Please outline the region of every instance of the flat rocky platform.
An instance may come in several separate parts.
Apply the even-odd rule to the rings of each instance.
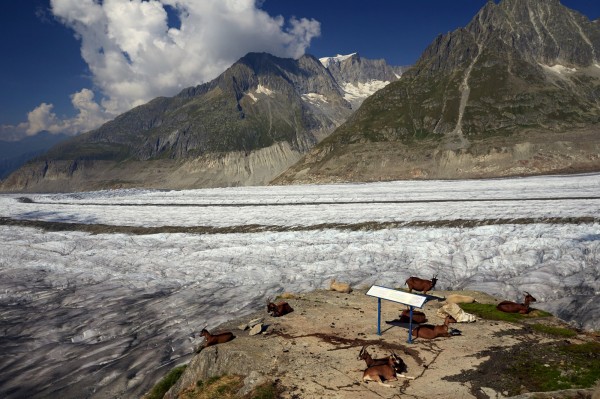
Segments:
[[[286,301],[295,309],[292,313],[279,318],[270,317],[265,310],[226,324],[211,332],[233,331],[236,337],[233,341],[204,349],[192,359],[182,377],[165,397],[175,398],[180,391],[210,377],[226,374],[238,374],[249,376],[246,380],[247,387],[267,379],[275,382],[283,392],[282,398],[427,398],[501,398],[519,394],[521,398],[530,397],[527,376],[517,380],[502,375],[502,366],[506,359],[526,350],[544,356],[550,355],[543,347],[568,343],[600,342],[598,334],[581,333],[568,339],[555,337],[533,331],[527,324],[540,323],[558,326],[562,323],[553,317],[527,319],[524,325],[479,319],[473,323],[450,324],[461,331],[462,335],[429,340],[417,339],[411,344],[407,343],[408,331],[406,324],[396,322],[403,307],[396,303],[382,300],[382,334],[377,336],[377,299],[365,294],[366,290],[356,290],[348,294],[326,291],[318,291],[294,296]],[[393,388],[360,381],[365,367],[364,361],[356,359],[364,344],[373,357],[384,357],[393,352],[401,356],[409,369],[404,374],[415,379],[401,379],[392,382]],[[437,309],[443,304],[441,300],[432,299],[423,307],[430,324],[442,324],[443,320],[437,316]],[[238,327],[259,316],[264,319],[263,334],[249,336],[249,330],[241,331]],[[497,299],[478,292],[460,292],[474,297],[480,303],[498,303]],[[552,395],[535,397],[565,397],[592,398],[593,389],[574,391],[571,396]],[[435,291],[432,296],[443,297],[449,292]],[[558,360],[544,357],[545,361],[552,362]]]

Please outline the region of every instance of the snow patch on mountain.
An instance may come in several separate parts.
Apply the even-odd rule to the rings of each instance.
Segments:
[[[307,93],[302,95],[303,100],[311,103],[316,105],[329,102],[327,98],[324,95],[316,93]]]
[[[344,92],[344,99],[345,99],[352,104],[352,108],[355,109],[368,97],[389,84],[391,82],[387,81],[371,80],[365,83],[360,83],[355,84],[348,82],[342,84],[341,87]]]
[[[577,71],[576,68],[572,68],[562,65],[558,64],[551,66],[543,64],[540,64],[544,69],[549,70],[555,73],[563,75],[573,73]]]
[[[259,84],[255,92],[259,94],[264,94],[268,96],[272,96],[274,93],[273,91],[266,87]]]
[[[324,57],[319,59],[320,63],[321,62],[325,68],[329,67],[330,63],[334,62],[338,62],[338,63],[350,58],[355,55],[356,55],[356,53],[352,53],[352,54],[345,55],[341,55],[339,54],[333,57]]]

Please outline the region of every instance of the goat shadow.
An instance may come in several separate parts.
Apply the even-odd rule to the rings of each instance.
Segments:
[[[442,301],[446,300],[446,297],[433,295],[432,294],[428,294],[416,293],[416,295],[425,296],[426,298],[425,303],[426,303],[432,300]]]

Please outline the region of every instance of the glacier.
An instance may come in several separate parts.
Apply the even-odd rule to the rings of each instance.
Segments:
[[[525,289],[538,299],[534,307],[548,310],[575,326],[590,330],[600,330],[600,174],[455,181],[408,181],[355,184],[224,188],[176,191],[130,189],[58,194],[0,194],[0,353],[0,396],[8,398],[32,397],[105,398],[140,396],[171,368],[190,359],[201,328],[213,328],[224,322],[263,309],[265,299],[285,291],[302,292],[325,288],[333,277],[364,289],[374,284],[401,288],[407,276],[438,277],[438,288],[480,290],[503,299],[520,300]],[[196,226],[230,228],[228,233],[192,234],[185,229]],[[106,232],[93,233],[80,230],[80,225],[103,225]],[[127,233],[137,227],[158,228],[154,234]],[[26,221],[48,222],[49,230],[27,226]],[[110,226],[120,226],[119,232],[110,232]]]

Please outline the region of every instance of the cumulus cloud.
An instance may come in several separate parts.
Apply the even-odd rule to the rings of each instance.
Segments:
[[[28,120],[26,134],[33,135],[45,130],[51,133],[57,133],[76,134],[80,132],[90,130],[102,123],[107,119],[105,113],[94,100],[94,93],[88,89],[82,89],[81,91],[71,95],[71,101],[78,114],[72,118],[59,119],[52,111],[53,105],[49,104],[43,103],[28,114]]]
[[[0,139],[11,141],[21,139],[25,136],[29,136],[34,135],[42,131],[46,131],[54,134],[61,133],[75,135],[79,133],[94,129],[107,120],[107,114],[98,103],[94,102],[94,93],[88,89],[84,89],[71,95],[71,102],[77,113],[74,117],[68,118],[59,118],[53,111],[53,104],[43,103],[28,113],[27,121],[16,125],[4,125],[0,127]]]
[[[54,132],[65,129],[72,133],[96,127],[104,121],[158,96],[171,96],[184,88],[206,82],[216,77],[239,58],[251,51],[271,53],[278,56],[297,58],[304,54],[312,39],[320,35],[320,23],[314,19],[294,18],[287,21],[281,16],[271,16],[261,9],[263,0],[50,0],[51,11],[56,19],[74,31],[76,37],[81,43],[81,54],[91,72],[93,83],[102,98],[95,103],[92,91],[85,89],[72,95],[72,102],[79,113],[74,119],[60,120],[52,111],[52,105],[44,103],[29,113],[26,134],[34,134],[42,130]],[[177,26],[169,25],[174,14],[179,18]]]

